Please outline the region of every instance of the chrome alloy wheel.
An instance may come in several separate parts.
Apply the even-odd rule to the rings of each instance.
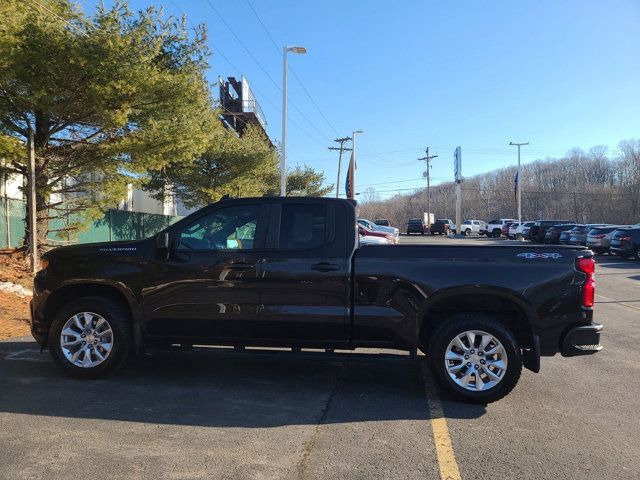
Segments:
[[[60,345],[65,358],[74,365],[83,368],[91,368],[101,364],[109,357],[113,346],[113,332],[111,326],[106,319],[97,313],[89,312],[80,312],[67,320],[62,329],[60,336]]]
[[[504,377],[507,370],[508,360],[505,348],[496,337],[486,332],[477,330],[471,330],[458,334],[448,345],[445,355],[445,367],[450,377],[458,386],[471,391],[486,391],[496,386]]]

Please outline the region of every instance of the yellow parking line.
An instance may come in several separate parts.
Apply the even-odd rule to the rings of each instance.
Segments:
[[[461,480],[461,478],[452,443],[442,405],[438,396],[437,392],[426,371],[426,365],[424,361],[422,363],[422,372],[429,409],[430,418],[435,445],[441,480]]]

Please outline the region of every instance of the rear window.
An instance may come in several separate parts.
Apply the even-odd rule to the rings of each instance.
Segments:
[[[617,229],[615,227],[611,227],[607,228],[597,227],[599,228],[592,228],[589,232],[589,234],[607,234]]]
[[[613,233],[612,238],[616,239],[619,238],[626,236],[628,236],[631,234],[631,230],[623,229],[625,230],[617,230]]]
[[[409,224],[416,225],[414,224],[421,225],[422,223],[422,221],[418,220],[411,220],[410,219]]]

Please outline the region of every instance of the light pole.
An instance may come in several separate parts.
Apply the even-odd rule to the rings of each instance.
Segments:
[[[282,119],[282,130],[281,153],[281,160],[280,164],[281,170],[281,196],[286,196],[286,129],[287,107],[287,94],[288,86],[287,88],[288,66],[288,52],[300,54],[305,54],[307,50],[303,47],[297,46],[285,46],[283,49],[283,86],[282,90],[283,96]]]
[[[520,152],[521,146],[529,145],[529,142],[523,142],[519,143],[511,142],[508,144],[511,146],[517,146],[518,150],[518,161],[517,184],[517,204],[518,202],[517,209],[519,228],[521,232],[522,216],[522,189],[521,185],[522,185],[521,165]]]

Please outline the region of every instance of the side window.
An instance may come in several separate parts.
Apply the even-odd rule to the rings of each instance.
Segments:
[[[286,250],[307,250],[320,247],[328,242],[329,225],[327,207],[323,205],[284,204],[282,207],[280,229],[279,248]]]
[[[195,250],[245,250],[253,248],[260,209],[260,205],[237,205],[216,210],[198,219],[191,224],[179,230],[176,235],[175,244],[176,250],[184,251]]]

